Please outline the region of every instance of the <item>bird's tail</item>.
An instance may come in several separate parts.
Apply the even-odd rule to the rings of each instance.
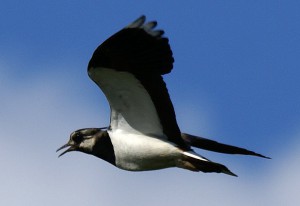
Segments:
[[[181,135],[183,139],[184,139],[186,143],[193,147],[197,147],[198,148],[212,151],[221,153],[234,154],[250,155],[270,159],[270,157],[265,156],[246,149],[221,143],[208,139],[201,137],[199,137],[192,135],[184,133],[181,134]]]
[[[234,176],[238,176],[232,172],[225,166],[221,164],[213,162],[191,151],[184,151],[183,153],[183,157],[178,166],[182,168],[198,172],[201,171],[201,172],[210,173],[214,172],[215,173],[222,173]]]

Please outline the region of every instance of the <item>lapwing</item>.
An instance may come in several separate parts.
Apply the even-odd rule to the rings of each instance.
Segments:
[[[109,102],[111,113],[109,126],[105,128],[90,128],[80,129],[71,133],[69,142],[61,147],[57,151],[67,148],[59,157],[70,151],[78,151],[93,155],[104,160],[121,169],[131,171],[145,171],[176,167],[194,171],[223,173],[235,176],[225,165],[211,161],[193,151],[192,147],[223,153],[250,155],[269,158],[260,154],[241,148],[220,143],[215,141],[181,132],[177,123],[174,109],[165,83],[162,76],[172,71],[174,61],[168,38],[164,36],[164,31],[155,29],[157,22],[153,21],[145,23],[146,17],[142,16],[103,42],[94,52],[88,64],[88,75],[101,89]]]

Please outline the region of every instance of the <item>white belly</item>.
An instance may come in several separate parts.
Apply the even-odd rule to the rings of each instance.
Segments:
[[[108,131],[110,137],[114,148],[116,160],[116,166],[122,169],[126,170],[135,171],[139,171],[161,169],[171,167],[175,167],[178,160],[182,155],[182,151],[173,144],[157,138],[146,136],[139,134],[129,134],[124,132],[120,130],[113,131],[115,132]]]

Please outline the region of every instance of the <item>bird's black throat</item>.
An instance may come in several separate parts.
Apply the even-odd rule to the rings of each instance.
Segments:
[[[116,165],[115,161],[116,161],[115,153],[114,152],[114,148],[108,133],[106,132],[108,131],[102,131],[95,134],[95,138],[96,140],[92,150],[92,155],[93,155],[106,161],[114,165]]]

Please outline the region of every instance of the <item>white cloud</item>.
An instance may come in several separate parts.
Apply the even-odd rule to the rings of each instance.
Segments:
[[[0,89],[1,101],[0,131],[1,141],[0,160],[1,164],[0,177],[0,188],[1,194],[0,205],[46,205],[109,205],[233,205],[250,205],[296,205],[300,203],[297,193],[300,187],[298,172],[300,168],[299,162],[300,152],[299,141],[294,143],[285,154],[278,154],[281,158],[270,160],[260,160],[248,157],[240,157],[255,167],[260,164],[268,166],[254,168],[255,174],[237,164],[229,167],[241,176],[236,178],[224,175],[195,173],[178,169],[171,169],[149,172],[128,172],[117,169],[101,160],[87,155],[75,152],[58,159],[55,149],[67,141],[69,133],[75,128],[106,121],[96,114],[93,110],[86,107],[85,102],[80,101],[76,102],[69,93],[70,85],[77,85],[70,79],[68,83],[52,74],[33,80],[28,84],[15,83],[11,76],[1,76],[1,80],[5,80]],[[233,163],[236,157],[225,156],[224,160],[228,157]]]

